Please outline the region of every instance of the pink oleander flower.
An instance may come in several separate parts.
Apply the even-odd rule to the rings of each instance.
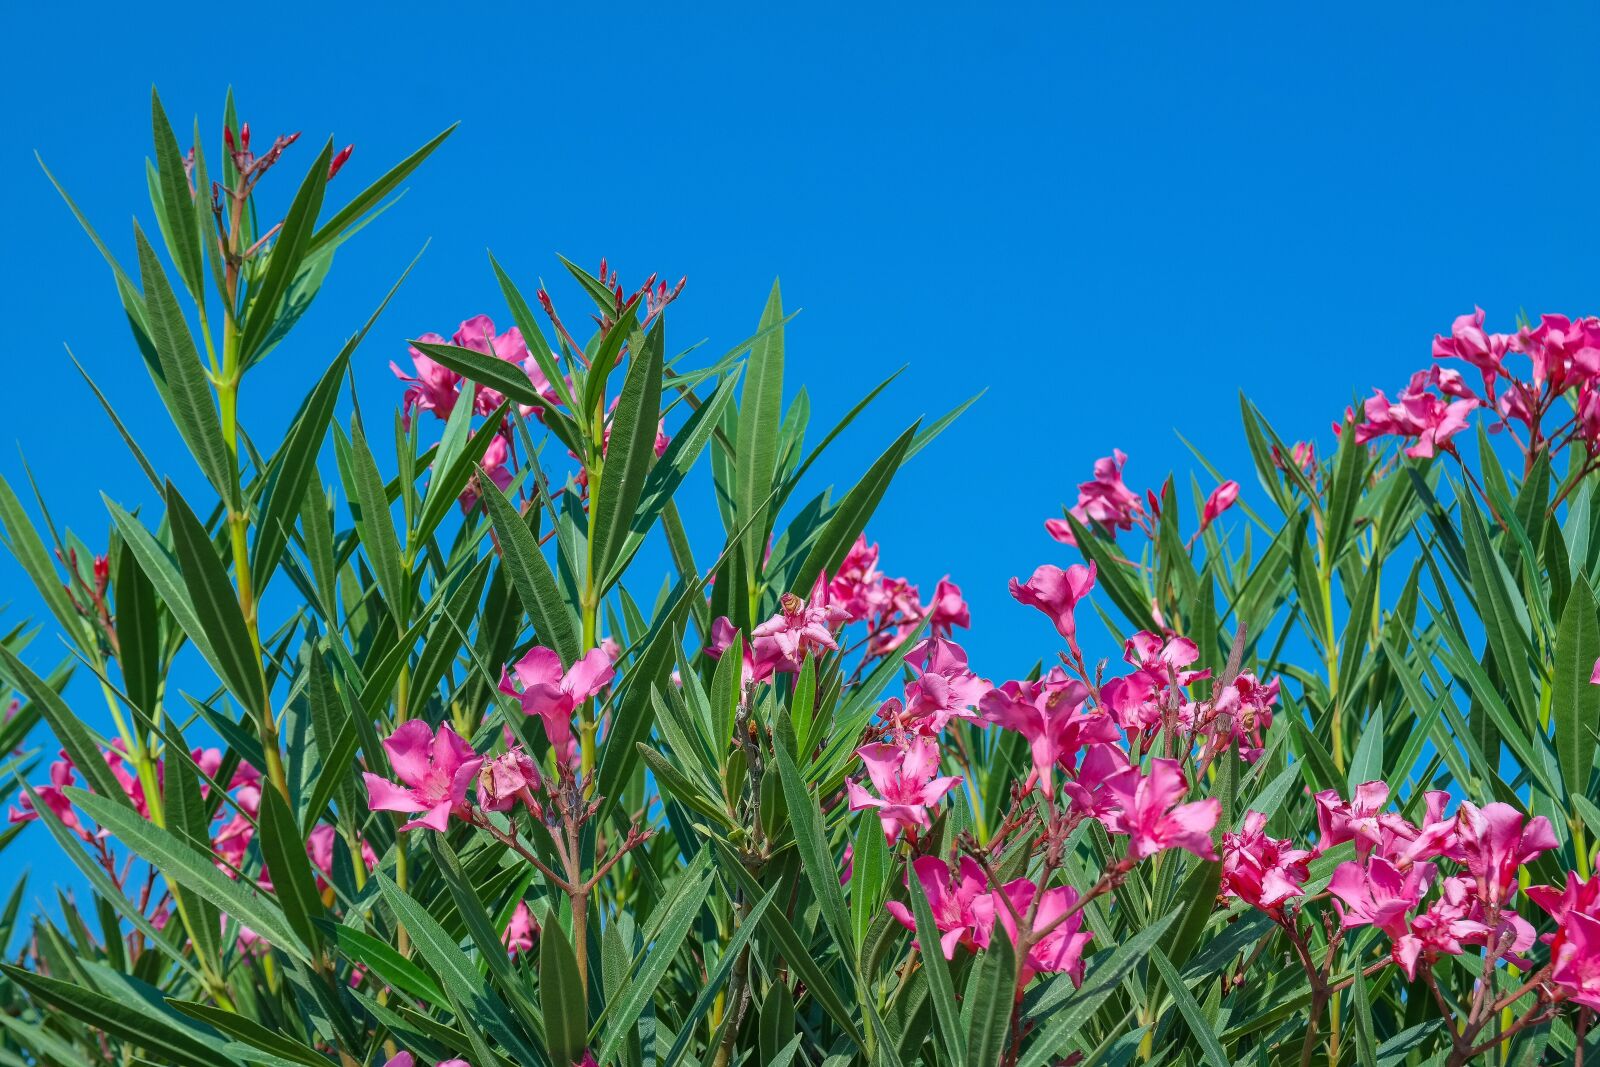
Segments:
[[[913,633],[924,617],[928,609],[921,603],[918,588],[903,578],[885,578],[880,586],[885,600],[880,610],[870,623],[872,632],[868,642],[867,651],[869,656],[885,655],[900,647]]]
[[[260,785],[258,780],[239,787],[234,799],[238,809],[229,819],[212,833],[212,847],[224,872],[232,878],[243,863],[256,829],[255,820],[259,812],[260,800]]]
[[[382,1067],[416,1067],[415,1060],[411,1053],[403,1051],[398,1053],[386,1062]],[[449,1060],[440,1062],[436,1067],[472,1067],[465,1059],[454,1058]]]
[[[1502,372],[1501,366],[1512,339],[1505,334],[1489,334],[1483,328],[1486,313],[1476,306],[1473,313],[1460,315],[1453,321],[1450,338],[1436,335],[1431,349],[1434,359],[1460,358],[1481,370],[1486,394],[1493,396],[1495,381]]]
[[[540,932],[540,927],[525,901],[519,901],[509,921],[502,938],[511,959],[531,951]]]
[[[880,613],[887,598],[882,585],[884,576],[877,566],[879,551],[877,543],[869,545],[864,534],[859,534],[828,585],[828,603],[846,613],[850,621],[861,621]]]
[[[1130,771],[1130,762],[1119,743],[1090,744],[1080,759],[1075,777],[1063,783],[1060,791],[1068,801],[1071,813],[1078,819],[1092,818],[1104,822],[1115,819],[1120,809],[1117,795],[1110,787],[1109,783]]]
[[[1280,915],[1285,902],[1294,897],[1303,895],[1302,885],[1308,876],[1307,864],[1312,855],[1310,851],[1291,848],[1292,840],[1272,838],[1265,833],[1267,815],[1249,810],[1239,833],[1223,833],[1223,883],[1225,894],[1241,899],[1257,909]]]
[[[528,376],[536,392],[553,397],[554,393],[546,376],[531,355],[519,329],[514,326],[502,334],[496,335],[494,322],[488,315],[479,314],[462,322],[451,338],[452,344],[498,358],[521,368]],[[489,415],[506,399],[500,392],[480,385],[476,391],[474,410],[479,415]]]
[[[1049,931],[1029,949],[1020,968],[1018,992],[1038,973],[1066,973],[1075,988],[1081,986],[1084,975],[1083,953],[1093,935],[1082,930],[1082,911],[1072,911],[1078,901],[1078,893],[1068,885],[1044,890],[1032,919],[1032,931]],[[999,891],[990,895],[990,908],[1014,945],[1019,939],[1017,917],[1027,918],[1038,888],[1028,879],[1017,879],[1003,887],[1004,899]]]
[[[838,647],[833,631],[849,618],[845,610],[827,605],[827,594],[820,581],[810,603],[790,592],[781,596],[779,613],[752,629],[752,646],[758,658],[766,648],[776,653],[772,658],[783,671],[798,671],[805,655],[819,656],[825,651],[836,651]]]
[[[52,762],[49,768],[50,784],[37,786],[34,791],[47,808],[60,820],[65,827],[86,842],[93,840],[96,835],[82,823],[70,801],[65,796],[62,789],[76,784],[74,765],[65,750],[60,750],[60,759]],[[16,805],[8,810],[8,822],[13,824],[33,821],[40,817],[31,797],[24,793]]]
[[[1365,864],[1347,861],[1336,868],[1328,886],[1330,892],[1340,902],[1337,906],[1344,929],[1373,924],[1395,941],[1409,933],[1408,914],[1417,907],[1435,872],[1432,864],[1414,864],[1403,872],[1381,856],[1373,856]]]
[[[1121,738],[1116,726],[1109,716],[1099,712],[1087,713],[1080,710],[1088,696],[1088,688],[1080,681],[1069,679],[1058,666],[1038,682],[1010,681],[983,696],[980,706],[985,718],[1003,728],[1022,734],[1028,740],[1033,766],[1031,782],[1047,795],[1054,795],[1053,771],[1058,764],[1069,772],[1074,768],[1078,752],[1090,744],[1114,742]]]
[[[940,942],[946,960],[953,959],[956,947],[963,944],[972,949],[988,941],[988,927],[992,926],[994,916],[992,910],[983,915],[974,910],[974,905],[988,894],[988,883],[982,868],[970,857],[962,855],[954,872],[938,856],[921,856],[912,863],[919,885],[912,887],[908,875],[907,886],[911,892],[921,892],[928,901],[936,926],[941,933]],[[890,901],[884,906],[903,926],[915,933],[917,924],[909,906],[898,901]]]
[[[1457,809],[1453,839],[1447,844],[1443,854],[1465,865],[1476,882],[1478,899],[1493,907],[1503,904],[1516,891],[1518,869],[1544,852],[1556,848],[1558,843],[1548,820],[1541,815],[1525,820],[1522,814],[1508,804],[1495,802],[1480,808],[1464,799]]]
[[[1475,905],[1470,899],[1470,884],[1461,879],[1446,877],[1441,881],[1441,894],[1420,914],[1408,920],[1405,932],[1397,936],[1391,933],[1391,958],[1411,980],[1415,980],[1419,964],[1426,963],[1431,966],[1442,955],[1462,955],[1465,944],[1485,942],[1490,932],[1484,924],[1470,917]],[[1532,933],[1529,927],[1527,943],[1532,944]]]
[[[1279,698],[1280,680],[1276,678],[1263,684],[1250,672],[1240,672],[1231,683],[1214,694],[1211,700],[1211,717],[1204,727],[1212,738],[1212,743],[1219,751],[1231,741],[1237,744],[1239,758],[1247,764],[1254,763],[1264,752],[1265,735],[1273,720],[1273,707]]]
[[[507,812],[519,798],[532,809],[537,803],[531,794],[542,789],[542,777],[536,764],[513,739],[510,728],[502,728],[507,750],[500,755],[486,759],[478,774],[478,802],[485,811]]]
[[[937,584],[928,612],[930,631],[934,636],[949,637],[954,627],[971,628],[970,610],[960,588],[946,576]]]
[[[462,377],[413,347],[407,347],[414,365],[415,375],[407,375],[394,361],[390,362],[391,371],[402,381],[410,383],[403,396],[402,425],[409,430],[414,411],[431,411],[440,419],[448,418],[458,397]],[[425,343],[446,344],[446,338],[431,332],[420,335],[417,340]]]
[[[932,824],[927,810],[960,782],[961,777],[938,777],[940,753],[934,739],[913,735],[905,738],[901,744],[881,742],[866,745],[856,750],[866,766],[868,776],[879,795],[874,797],[853,778],[845,781],[851,811],[876,809],[888,842],[893,845],[907,828],[925,829]]]
[[[904,704],[893,698],[880,709],[880,716],[904,729],[932,735],[939,734],[952,719],[975,720],[979,717],[974,710],[991,685],[968,669],[966,653],[958,644],[939,637],[926,638],[906,654],[905,663],[916,676],[906,687]]]
[[[1346,841],[1355,841],[1358,860],[1363,861],[1373,848],[1384,842],[1378,818],[1388,800],[1389,786],[1383,781],[1371,781],[1357,785],[1351,802],[1345,802],[1335,790],[1325,790],[1313,796],[1318,824],[1318,838],[1313,851],[1320,854]]]
[[[1236,481],[1228,480],[1219,485],[1209,496],[1204,504],[1200,530],[1206,529],[1222,514],[1236,503],[1241,488]]]
[[[1076,648],[1075,607],[1093,588],[1095,581],[1095,565],[1092,561],[1088,566],[1072,565],[1065,570],[1048,564],[1038,567],[1026,583],[1021,583],[1015,577],[1010,580],[1010,594],[1019,602],[1039,609],[1051,618],[1060,634],[1066,639],[1070,647]]]
[[[743,653],[741,673],[742,684],[746,686],[770,680],[782,661],[780,650],[774,642],[764,642],[753,650],[748,641],[743,641],[727,616],[719,616],[712,624],[711,641],[703,651],[709,659],[719,659],[739,639]]]
[[[1194,641],[1181,637],[1166,639],[1142,630],[1125,643],[1124,660],[1135,668],[1133,674],[1108,680],[1101,688],[1101,701],[1120,726],[1132,733],[1154,730],[1164,724],[1164,713],[1175,706],[1179,724],[1187,728],[1192,724],[1192,708],[1175,689],[1209,677],[1209,670],[1195,671],[1186,669],[1200,657]]]
[[[1551,949],[1552,977],[1563,996],[1586,1008],[1600,1010],[1600,920],[1580,912],[1572,912],[1563,922]]]
[[[1526,891],[1526,897],[1550,915],[1558,925],[1564,924],[1570,914],[1581,913],[1600,921],[1600,877],[1593,877],[1586,881],[1578,877],[1577,873],[1569,871],[1566,885],[1559,890],[1549,885],[1530,886]],[[1550,944],[1559,934],[1545,934],[1542,940]]]
[[[1443,385],[1454,393],[1460,391],[1457,379],[1440,378],[1440,369],[1436,366],[1427,371],[1418,371],[1393,404],[1380,389],[1364,403],[1365,420],[1356,427],[1356,442],[1361,445],[1377,437],[1393,435],[1417,439],[1416,443],[1406,448],[1405,454],[1413,458],[1432,458],[1439,450],[1452,451],[1449,439],[1466,428],[1468,415],[1480,404],[1477,399],[1467,396],[1447,403],[1442,397],[1426,391],[1429,385]]]
[[[402,724],[383,744],[395,774],[404,785],[399,785],[370,772],[362,773],[368,789],[369,809],[422,814],[401,827],[401,832],[422,827],[444,831],[452,814],[463,815],[468,811],[467,790],[484,761],[446,722],[434,733],[424,721],[413,719]]]
[[[598,648],[592,649],[568,669],[564,669],[559,655],[552,649],[540,646],[533,648],[503,675],[499,687],[502,692],[519,699],[524,714],[538,716],[552,747],[560,760],[572,767],[578,766],[579,746],[571,726],[572,716],[577,707],[600,691],[614,676],[614,670],[605,652]]]
[[[1097,523],[1113,537],[1118,530],[1128,530],[1133,527],[1134,517],[1143,514],[1143,506],[1138,495],[1126,486],[1122,478],[1122,469],[1128,458],[1119,448],[1111,456],[1098,459],[1094,465],[1094,478],[1078,485],[1078,502],[1068,511],[1084,525]],[[1068,544],[1076,544],[1069,524],[1063,520],[1046,520],[1046,530],[1055,540]]]
[[[1512,348],[1529,356],[1532,363],[1532,376],[1535,388],[1548,381],[1554,391],[1558,393],[1589,381],[1600,374],[1600,320],[1592,317],[1573,320],[1563,315],[1542,314],[1539,327],[1521,330],[1509,340]]]
[[[1210,834],[1220,816],[1220,801],[1214,797],[1187,803],[1182,802],[1188,791],[1188,783],[1177,760],[1156,758],[1151,761],[1149,775],[1141,775],[1136,768],[1108,779],[1105,783],[1121,809],[1104,823],[1108,831],[1129,836],[1128,857],[1141,859],[1169,848],[1181,848],[1204,860],[1214,860],[1216,856]]]

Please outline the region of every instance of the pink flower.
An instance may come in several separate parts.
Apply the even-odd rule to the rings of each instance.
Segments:
[[[383,744],[395,774],[404,785],[398,785],[369,772],[362,774],[368,790],[369,809],[424,814],[400,827],[402,831],[423,827],[441,831],[446,829],[451,814],[463,815],[468,809],[467,790],[483,763],[468,744],[455,733],[448,723],[441,725],[435,734],[422,720],[412,719],[402,724]]]
[[[1551,950],[1552,977],[1565,997],[1587,1008],[1600,1010],[1600,920],[1579,912],[1572,912],[1563,922]]]
[[[504,729],[506,751],[502,754],[485,760],[478,775],[478,797],[480,806],[487,811],[508,811],[519,798],[531,808],[536,805],[530,793],[542,789],[542,778],[536,764],[513,740],[509,727]]]
[[[1415,864],[1403,873],[1387,860],[1380,856],[1371,858],[1365,866],[1355,862],[1344,862],[1334,870],[1328,889],[1342,904],[1340,911],[1343,928],[1373,925],[1385,931],[1393,940],[1405,936],[1409,929],[1406,916],[1420,901],[1434,872],[1431,864]]]
[[[478,480],[485,477],[504,493],[511,484],[514,474],[508,465],[510,445],[506,434],[496,434],[487,447],[476,471],[459,497],[460,505],[464,512],[470,512],[476,505],[479,499],[481,486]]]
[[[1211,860],[1216,858],[1210,835],[1220,815],[1220,801],[1215,797],[1188,803],[1180,803],[1187,794],[1188,784],[1178,762],[1173,759],[1152,759],[1149,775],[1141,775],[1136,768],[1111,778],[1105,783],[1120,807],[1120,812],[1105,821],[1107,831],[1130,836],[1128,857],[1141,859],[1168,848],[1182,848],[1202,859]]]
[[[1281,914],[1282,905],[1292,897],[1303,895],[1302,884],[1308,876],[1307,862],[1313,854],[1308,851],[1291,848],[1291,840],[1270,838],[1265,832],[1267,816],[1259,812],[1248,811],[1240,833],[1223,833],[1223,883],[1226,894],[1243,900],[1255,908]]]
[[[1233,506],[1237,500],[1240,490],[1239,484],[1235,481],[1229,480],[1219,485],[1209,496],[1204,505],[1200,529],[1205,530],[1223,513]]]
[[[967,655],[956,643],[937,637],[925,638],[907,654],[904,661],[916,676],[906,687],[906,700],[904,706],[897,700],[888,701],[884,707],[895,706],[891,715],[880,709],[880,715],[908,729],[932,735],[941,732],[951,719],[975,720],[979,717],[972,710],[990,689],[989,683],[975,675],[967,666]]]
[[[460,375],[438,363],[414,347],[408,347],[416,374],[408,376],[394,361],[390,363],[391,371],[402,381],[411,383],[403,395],[402,424],[409,430],[413,411],[432,411],[439,419],[448,418],[454,406],[462,379]],[[422,343],[447,344],[445,337],[429,332],[417,338]]]
[[[511,958],[531,951],[534,946],[534,940],[540,932],[540,927],[525,901],[519,901],[503,934],[502,939]]]
[[[1391,403],[1382,391],[1377,391],[1364,404],[1365,421],[1356,427],[1356,440],[1359,445],[1380,436],[1392,435],[1415,438],[1417,442],[1405,450],[1406,455],[1415,458],[1430,458],[1440,450],[1452,450],[1449,439],[1466,428],[1468,414],[1480,405],[1477,399],[1469,397],[1446,402],[1443,398],[1427,391],[1428,385],[1449,384],[1449,380],[1440,378],[1440,369],[1436,366],[1429,370],[1417,372],[1395,402]]]
[[[79,819],[75,810],[62,791],[66,787],[76,785],[74,767],[65,750],[61,750],[60,759],[51,763],[49,770],[50,780],[49,784],[36,787],[34,791],[49,810],[62,822],[65,827],[86,842],[93,840],[95,836]],[[39,817],[31,797],[24,794],[19,800],[19,806],[10,807],[8,814],[8,822],[13,824],[34,821]]]
[[[1085,751],[1079,764],[1075,778],[1062,784],[1062,794],[1069,799],[1070,812],[1078,818],[1091,818],[1106,822],[1115,819],[1120,809],[1117,797],[1109,783],[1130,772],[1130,764],[1119,743],[1091,744]]]
[[[797,671],[806,655],[820,656],[824,650],[837,650],[838,646],[833,634],[834,629],[849,618],[845,610],[826,605],[827,594],[819,585],[819,590],[815,590],[811,604],[791,593],[782,594],[779,613],[752,629],[752,645],[759,658],[765,648],[777,653],[772,657],[782,670]]]
[[[1092,590],[1095,580],[1095,565],[1092,561],[1088,566],[1073,565],[1065,570],[1048,564],[1038,567],[1026,583],[1021,583],[1014,577],[1010,583],[1010,594],[1019,602],[1037,608],[1051,617],[1058,631],[1067,641],[1070,647],[1076,647],[1076,635],[1074,613],[1076,605]]]
[[[1046,795],[1054,795],[1053,770],[1058,763],[1070,771],[1075,764],[1077,752],[1090,744],[1117,741],[1120,736],[1114,722],[1105,714],[1080,712],[1089,690],[1083,683],[1069,678],[1058,666],[1038,682],[1010,681],[985,695],[980,705],[986,719],[1006,729],[1020,733],[1028,740],[1033,764],[1033,780]]]
[[[1464,864],[1477,883],[1477,895],[1485,904],[1497,906],[1505,902],[1516,890],[1518,869],[1544,852],[1557,847],[1557,840],[1547,819],[1539,815],[1527,820],[1512,806],[1498,802],[1479,807],[1463,800],[1456,811],[1454,840],[1446,846],[1445,855]]]
[[[1069,511],[1085,526],[1096,522],[1114,537],[1116,531],[1132,529],[1134,517],[1143,513],[1143,506],[1138,495],[1126,486],[1122,478],[1122,469],[1128,459],[1119,448],[1109,457],[1103,457],[1094,463],[1094,478],[1078,485],[1078,501]],[[1048,520],[1045,527],[1056,540],[1069,544],[1074,543],[1070,525],[1062,520]]]
[[[910,735],[900,744],[879,742],[863,746],[856,751],[865,764],[869,778],[879,795],[875,797],[852,778],[845,782],[851,810],[877,809],[886,837],[892,846],[907,828],[927,828],[932,824],[927,810],[962,780],[958,777],[938,777],[940,757],[938,746],[931,738]]]
[[[1281,681],[1275,678],[1263,685],[1250,671],[1238,674],[1231,683],[1212,695],[1210,717],[1201,727],[1210,735],[1212,747],[1218,752],[1230,742],[1237,742],[1239,758],[1247,764],[1255,762],[1263,754],[1265,733],[1273,721],[1272,707],[1277,703]]]
[[[937,585],[929,609],[929,622],[931,634],[941,637],[948,637],[954,627],[971,628],[970,608],[963,597],[961,589],[946,576]]]
[[[1486,393],[1493,397],[1495,380],[1501,372],[1501,366],[1511,338],[1503,334],[1489,334],[1483,328],[1485,314],[1483,310],[1475,307],[1474,313],[1461,315],[1454,320],[1449,339],[1437,334],[1433,340],[1432,352],[1434,359],[1459,358],[1478,368],[1482,373]]]
[[[513,327],[503,334],[496,335],[494,322],[488,315],[479,314],[462,322],[451,339],[452,344],[498,358],[521,368],[528,377],[536,392],[548,397],[555,395],[547,378],[538,364],[532,357],[518,327]],[[490,415],[506,398],[499,392],[480,385],[475,395],[474,412],[480,415]]]
[[[1533,365],[1533,380],[1536,388],[1548,380],[1555,392],[1561,392],[1591,380],[1600,374],[1600,321],[1592,317],[1574,321],[1563,315],[1543,314],[1537,328],[1520,330],[1511,340],[1511,347],[1528,355]]]
[[[559,655],[550,648],[539,646],[533,648],[507,672],[503,672],[499,690],[520,700],[523,713],[540,717],[548,738],[558,757],[569,766],[577,766],[579,748],[571,727],[572,716],[577,707],[600,691],[614,677],[614,670],[605,652],[598,648],[592,649],[565,671]]]
[[[912,862],[919,886],[911,888],[908,876],[907,886],[913,892],[921,891],[928,901],[937,928],[941,933],[940,941],[945,959],[953,959],[957,944],[964,944],[971,948],[979,944],[979,933],[984,921],[974,910],[974,904],[986,895],[988,887],[987,879],[981,867],[970,857],[962,856],[954,873],[938,856],[922,856]],[[915,933],[916,927],[914,915],[909,906],[897,901],[890,901],[884,907],[905,927]],[[991,926],[994,917],[991,911],[986,920]],[[982,941],[987,942],[987,930],[983,929]]]
[[[403,1051],[398,1053],[386,1062],[382,1067],[415,1067],[415,1061],[411,1053]],[[436,1067],[472,1067],[465,1059],[454,1058],[449,1060],[440,1062]]]
[[[1075,987],[1081,986],[1084,975],[1083,953],[1092,937],[1091,933],[1082,931],[1082,911],[1073,911],[1078,901],[1078,893],[1068,885],[1047,889],[1039,899],[1038,907],[1031,920],[1032,931],[1047,931],[1028,951],[1020,970],[1018,993],[1038,973],[1066,973]],[[991,894],[990,908],[1014,945],[1019,940],[1017,916],[1027,920],[1037,888],[1030,880],[1018,879],[1003,887],[1004,897],[998,892]]]
[[[1387,801],[1389,786],[1381,781],[1371,781],[1357,785],[1352,802],[1346,803],[1335,790],[1321,791],[1314,796],[1319,833],[1314,852],[1320,854],[1343,842],[1355,840],[1357,858],[1363,861],[1374,846],[1383,842],[1378,817]]]
[[[845,612],[851,621],[861,621],[879,613],[886,599],[882,588],[883,574],[877,567],[879,549],[876,544],[868,545],[864,532],[858,536],[843,560],[828,586],[828,603]]]

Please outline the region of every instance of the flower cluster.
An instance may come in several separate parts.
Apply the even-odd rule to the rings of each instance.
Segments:
[[[1077,502],[1065,511],[1082,526],[1102,531],[1114,540],[1119,531],[1128,531],[1137,528],[1153,539],[1161,516],[1161,495],[1147,489],[1143,498],[1125,484],[1122,472],[1129,456],[1117,448],[1111,456],[1101,458],[1094,463],[1092,479],[1079,484]],[[1227,480],[1215,487],[1203,504],[1200,524],[1194,536],[1198,536],[1237,502],[1240,488],[1236,481]],[[1072,525],[1066,518],[1045,520],[1045,530],[1056,541],[1069,545],[1077,545]]]
[[[1461,371],[1439,362],[1415,374],[1393,403],[1380,390],[1365,402],[1355,430],[1358,444],[1389,435],[1413,441],[1404,452],[1414,458],[1429,458],[1440,452],[1455,454],[1451,438],[1467,427],[1471,414],[1479,408],[1492,413],[1493,430],[1510,434],[1531,463],[1535,455],[1577,444],[1585,450],[1585,460],[1591,464],[1600,453],[1600,317],[1573,319],[1563,315],[1542,314],[1536,326],[1525,322],[1514,333],[1493,333],[1484,329],[1485,313],[1479,307],[1454,319],[1449,336],[1436,335],[1431,352],[1436,361],[1462,361],[1477,371],[1477,387]],[[1526,371],[1517,371],[1507,364],[1512,354],[1527,359]]]

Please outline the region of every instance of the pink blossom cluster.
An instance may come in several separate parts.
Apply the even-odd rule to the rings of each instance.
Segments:
[[[1210,675],[1185,669],[1199,657],[1193,642],[1139,634],[1127,644],[1131,675],[1105,682],[1084,667],[1073,612],[1095,585],[1094,566],[1042,567],[1026,582],[1012,581],[1013,598],[1046,614],[1069,646],[1060,663],[1039,677],[993,684],[971,670],[965,650],[945,637],[928,636],[904,659],[911,675],[903,696],[886,700],[879,710],[878,738],[858,749],[866,780],[846,780],[850,810],[875,812],[889,844],[922,853],[938,807],[964,780],[942,771],[946,758],[967,759],[963,745],[946,754],[942,737],[953,722],[1013,731],[1027,740],[1032,771],[1016,789],[1014,809],[986,847],[967,841],[953,867],[939,854],[918,854],[912,863],[917,885],[907,887],[927,897],[947,958],[959,947],[986,948],[999,921],[1022,958],[1018,977],[1024,982],[1035,973],[1062,972],[1081,982],[1083,950],[1090,936],[1081,929],[1081,908],[1088,898],[1114,888],[1138,862],[1167,849],[1184,849],[1204,859],[1215,859],[1212,835],[1221,811],[1216,797],[1192,801],[1183,759],[1146,751],[1157,730],[1188,737],[1196,758],[1213,759],[1238,738],[1243,759],[1258,754],[1277,688],[1238,674],[1206,701],[1179,695],[1183,687]],[[1044,888],[1072,830],[1091,818],[1126,843],[1124,852],[1086,895],[1066,886]],[[1008,838],[1027,833],[1046,860],[1046,879],[998,881],[986,860]],[[909,906],[893,901],[888,908],[907,928],[916,928]],[[1037,790],[1049,815],[1021,799]]]
[[[1114,540],[1117,533],[1137,528],[1153,539],[1161,515],[1161,496],[1153,490],[1146,490],[1143,498],[1125,484],[1122,472],[1129,456],[1117,448],[1112,455],[1098,459],[1094,465],[1092,478],[1078,485],[1078,499],[1066,512],[1084,527],[1101,530]],[[1204,531],[1237,502],[1241,486],[1235,481],[1227,480],[1215,487],[1202,506],[1201,522],[1195,536]],[[1076,545],[1072,524],[1066,518],[1045,520],[1045,529],[1053,539],[1064,544]]]
[[[1537,325],[1525,323],[1512,333],[1493,333],[1484,329],[1485,313],[1479,307],[1454,319],[1449,336],[1437,335],[1431,347],[1434,361],[1462,361],[1476,370],[1479,384],[1470,383],[1462,372],[1439,362],[1415,374],[1394,402],[1379,390],[1365,402],[1356,429],[1358,444],[1389,435],[1413,441],[1404,451],[1413,458],[1428,458],[1440,452],[1454,453],[1450,439],[1467,427],[1471,414],[1480,408],[1493,414],[1493,430],[1510,434],[1528,457],[1578,443],[1591,463],[1600,450],[1600,317],[1572,319],[1563,315],[1542,314]],[[1514,370],[1507,362],[1512,354],[1527,359],[1526,369]]]

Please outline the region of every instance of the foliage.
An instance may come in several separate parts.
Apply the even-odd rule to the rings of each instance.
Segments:
[[[151,240],[136,227],[133,273],[104,252],[138,349],[208,491],[186,495],[160,475],[97,387],[107,413],[165,505],[159,518],[105,499],[110,523],[99,553],[0,481],[0,527],[71,655],[44,676],[27,626],[0,639],[0,678],[17,696],[0,729],[0,799],[16,802],[4,850],[32,823],[84,873],[91,899],[34,916],[20,956],[0,971],[0,1064],[627,1064],[1121,1064],[1570,1062],[1593,1049],[1589,1012],[1600,1005],[1600,894],[1589,881],[1600,831],[1596,464],[1600,323],[1549,318],[1501,336],[1465,315],[1394,405],[1380,394],[1341,421],[1331,456],[1284,442],[1248,399],[1241,402],[1260,510],[1229,480],[1194,496],[1188,535],[1174,482],[1140,496],[1125,485],[1123,455],[1105,458],[1049,533],[1083,563],[1040,567],[1011,593],[1055,625],[1048,666],[1001,684],[978,676],[953,636],[970,623],[959,587],[942,581],[930,599],[881,571],[863,532],[893,477],[960,412],[902,428],[841,494],[807,477],[882,386],[812,444],[805,391],[785,401],[784,308],[776,285],[751,335],[715,361],[667,347],[667,309],[684,289],[565,266],[595,307],[583,342],[542,289],[529,301],[496,261],[489,266],[515,326],[468,318],[453,335],[416,337],[394,426],[336,415],[347,375],[383,305],[330,357],[282,440],[268,450],[243,427],[246,374],[288,344],[338,250],[449,133],[440,134],[336,211],[324,203],[349,151],[320,150],[276,225],[258,219],[257,183],[292,157],[290,136],[256,157],[229,101],[217,170],[196,142],[188,157],[155,99]],[[682,517],[703,460],[723,543],[691,547]],[[1084,653],[1075,613],[1092,605],[1124,654],[1116,667]],[[67,703],[71,677],[102,690],[112,736]],[[0,911],[6,944],[24,921],[20,878]],[[42,720],[63,751],[53,762],[24,745]],[[392,430],[398,470],[381,471],[372,442]],[[649,541],[664,544],[672,574],[641,565]],[[1476,417],[1478,446],[1470,466],[1456,444]],[[1451,368],[1459,357],[1483,373],[1481,394]]]

